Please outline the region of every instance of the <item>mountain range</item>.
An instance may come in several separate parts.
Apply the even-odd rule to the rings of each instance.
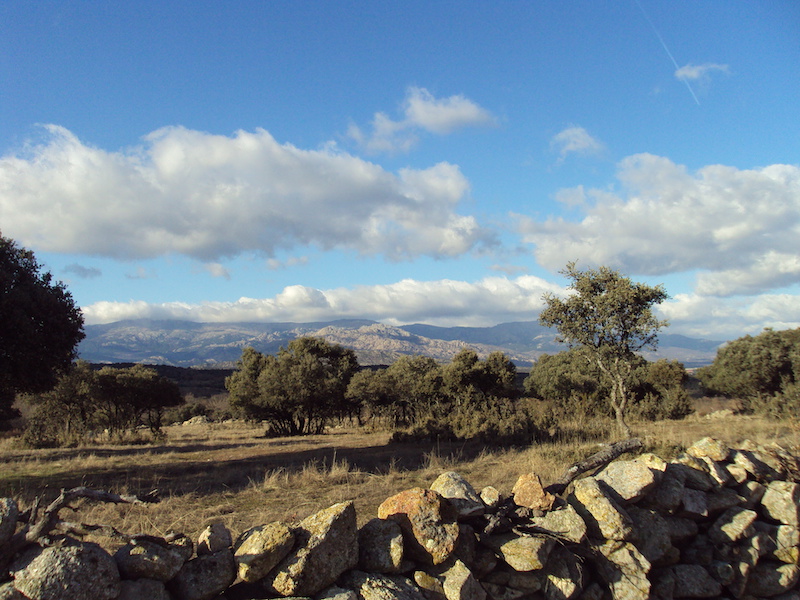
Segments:
[[[352,349],[362,365],[390,364],[403,355],[425,355],[446,363],[465,346],[473,348],[482,357],[494,351],[502,351],[520,367],[530,366],[541,354],[555,354],[567,348],[555,340],[555,331],[533,321],[506,323],[488,327],[440,327],[423,324],[404,325],[395,327],[368,320],[345,320],[305,323],[201,323],[186,321],[141,319],[85,326],[85,338],[78,347],[80,358],[95,363],[133,363],[160,364],[186,367],[231,368],[240,357],[244,347],[251,346],[264,354],[272,354],[298,336],[316,336]],[[687,368],[711,363],[721,342],[670,334],[661,334],[657,351],[642,353],[649,360],[661,358],[682,361]]]

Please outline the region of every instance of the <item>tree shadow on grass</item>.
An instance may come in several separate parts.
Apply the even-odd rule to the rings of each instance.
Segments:
[[[261,481],[267,473],[281,470],[289,473],[302,471],[307,464],[330,467],[336,463],[346,462],[351,470],[374,474],[384,474],[391,470],[415,470],[427,465],[431,455],[468,460],[477,456],[485,448],[482,444],[458,442],[414,442],[356,447],[329,446],[295,451],[277,450],[275,445],[263,444],[264,453],[233,459],[220,459],[212,454],[214,449],[226,449],[227,445],[193,445],[194,451],[201,450],[198,460],[168,461],[139,465],[105,467],[101,464],[92,465],[91,471],[66,470],[42,475],[22,475],[3,478],[0,482],[0,496],[11,496],[29,503],[38,495],[46,501],[56,497],[60,490],[81,486],[132,494],[145,494],[156,488],[162,497],[192,493],[204,494],[241,490],[256,481]],[[180,451],[175,447],[165,447],[162,453]]]

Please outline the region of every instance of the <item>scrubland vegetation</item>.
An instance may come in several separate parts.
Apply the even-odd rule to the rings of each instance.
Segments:
[[[160,535],[174,530],[194,536],[213,520],[221,520],[236,533],[259,522],[297,520],[338,501],[355,499],[362,521],[372,517],[377,506],[387,496],[413,486],[426,486],[444,470],[457,470],[478,488],[490,484],[507,494],[519,474],[534,471],[547,483],[604,443],[632,434],[642,438],[646,449],[668,458],[702,437],[715,436],[735,446],[746,439],[795,449],[800,441],[800,330],[764,333],[734,341],[721,349],[714,363],[690,379],[680,362],[646,362],[636,352],[655,345],[660,326],[649,309],[667,296],[662,288],[637,284],[607,268],[579,272],[572,263],[565,270],[575,293],[565,300],[549,296],[540,321],[556,328],[571,350],[541,358],[523,380],[513,363],[499,351],[483,358],[467,347],[445,365],[423,356],[405,357],[382,369],[361,369],[352,351],[316,338],[298,338],[273,357],[245,348],[236,370],[226,379],[227,394],[210,402],[185,402],[176,384],[147,367],[99,368],[72,360],[82,321],[63,285],[52,285],[48,273],[40,277],[33,255],[0,237],[2,268],[17,278],[4,277],[4,314],[16,315],[19,325],[0,332],[0,421],[18,413],[9,401],[15,397],[25,417],[20,429],[4,433],[0,441],[0,496],[13,496],[30,505],[36,497],[53,498],[60,489],[84,485],[130,495],[158,490],[163,500],[156,506],[109,505],[77,507],[76,521],[103,523],[125,531]],[[57,360],[27,362],[31,348],[17,339],[27,325],[39,337],[40,312],[54,309],[44,300],[40,306],[21,301],[32,293],[54,301],[68,327],[49,331],[62,336]]]

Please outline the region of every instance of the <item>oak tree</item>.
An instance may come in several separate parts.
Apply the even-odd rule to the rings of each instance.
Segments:
[[[0,421],[16,415],[12,407],[16,394],[44,392],[55,385],[60,374],[68,369],[76,357],[76,346],[83,338],[83,315],[63,283],[54,281],[51,273],[43,270],[32,251],[18,246],[13,240],[0,236]]]
[[[572,292],[563,299],[551,294],[544,295],[546,307],[539,316],[540,324],[558,329],[558,340],[586,350],[587,360],[599,370],[610,389],[608,400],[614,412],[619,433],[628,438],[631,433],[625,419],[631,397],[629,390],[638,352],[646,348],[656,349],[658,330],[667,325],[666,321],[657,319],[651,307],[666,300],[668,296],[662,285],[652,286],[636,282],[603,265],[597,269],[578,270],[575,262],[570,262],[561,273],[571,280],[569,288]]]

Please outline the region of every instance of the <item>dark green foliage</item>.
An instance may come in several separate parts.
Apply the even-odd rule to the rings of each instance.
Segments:
[[[56,383],[60,374],[68,369],[75,357],[75,348],[83,337],[83,316],[63,284],[52,280],[50,272],[44,272],[31,251],[20,247],[12,240],[0,236],[0,421],[17,416],[11,407],[17,393],[39,393],[51,389]]]
[[[712,365],[700,369],[697,375],[704,387],[711,393],[741,399],[744,409],[778,417],[796,415],[800,405],[798,390],[800,383],[800,328],[792,330],[775,331],[768,329],[756,336],[745,336],[733,341],[719,349]]]
[[[231,408],[249,419],[268,421],[269,435],[302,435],[322,433],[330,419],[346,417],[355,411],[345,395],[348,384],[359,367],[354,351],[327,342],[322,338],[302,337],[290,342],[287,348],[281,348],[276,356],[264,356],[250,348],[245,349],[234,373],[226,379],[226,386],[230,393]]]
[[[449,412],[438,416],[429,415],[420,419],[409,428],[396,431],[390,440],[395,442],[430,441],[475,441],[487,446],[504,447],[529,445],[536,442],[546,441],[549,437],[548,431],[554,424],[547,415],[537,414],[522,402],[505,398],[486,397],[470,402],[456,403]]]
[[[614,417],[613,411],[606,399],[610,392],[607,382],[585,348],[575,348],[555,355],[543,355],[534,365],[524,383],[526,393],[530,396],[551,402],[554,415],[559,419],[583,418],[592,416],[605,418]],[[682,364],[676,361],[660,360],[651,364],[639,356],[631,358],[632,367],[628,382],[630,399],[629,414],[641,419],[654,420],[683,418],[692,411],[688,394],[685,389],[686,372]]]
[[[86,362],[78,361],[71,369],[61,376],[53,389],[42,394],[29,396],[35,408],[24,434],[25,441],[35,447],[73,445],[102,434],[112,439],[120,439],[125,431],[133,432],[141,425],[146,426],[156,438],[160,437],[164,408],[180,405],[183,399],[176,384],[158,375],[155,370],[139,365],[123,369],[107,367],[95,372]]]
[[[633,282],[616,271],[605,267],[580,271],[572,261],[561,273],[571,280],[569,288],[575,292],[563,300],[549,293],[544,298],[547,306],[540,314],[539,320],[542,325],[558,328],[559,340],[573,346],[583,348],[601,374],[601,384],[609,390],[605,396],[613,409],[619,432],[625,438],[632,434],[625,420],[631,399],[630,389],[637,358],[636,352],[645,348],[655,348],[657,344],[657,332],[667,322],[658,320],[652,312],[651,307],[664,301],[668,297],[662,286],[651,286]]]

